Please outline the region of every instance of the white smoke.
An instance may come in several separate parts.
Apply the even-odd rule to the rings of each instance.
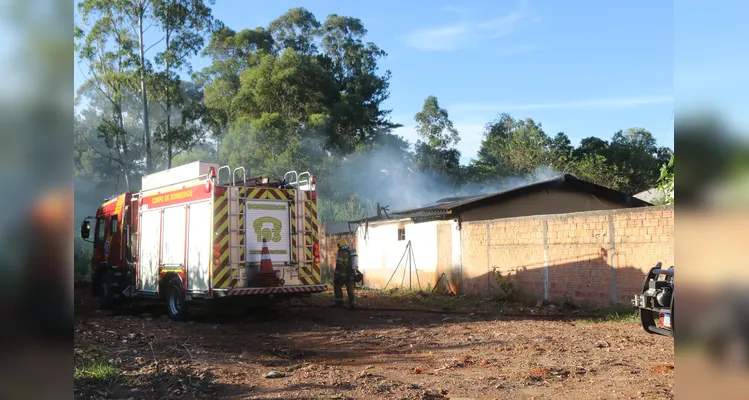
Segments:
[[[503,191],[552,178],[562,174],[549,166],[540,166],[534,171],[526,176],[498,177],[487,182],[458,184],[455,188],[445,178],[415,171],[403,156],[388,149],[375,149],[355,154],[347,158],[338,174],[342,179],[325,182],[329,185],[335,185],[340,182],[341,186],[338,190],[354,193],[359,200],[368,199],[388,208],[390,212],[415,208],[435,203],[441,198],[451,197],[475,196]]]

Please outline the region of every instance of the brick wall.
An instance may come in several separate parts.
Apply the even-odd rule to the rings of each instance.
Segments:
[[[334,268],[337,255],[337,242],[344,237],[353,248],[357,248],[356,243],[357,239],[355,234],[336,234],[328,235],[326,231],[326,227],[324,223],[320,227],[320,241],[321,263],[324,266],[329,266],[330,268]]]
[[[527,296],[561,302],[566,300],[576,304],[605,305],[613,303],[628,305],[633,295],[641,290],[644,277],[648,270],[659,261],[667,267],[674,264],[673,206],[665,206],[528,217],[463,223],[461,229],[462,267],[463,271],[463,292],[489,294],[497,290],[492,271],[496,269],[504,275],[511,275],[518,288]]]

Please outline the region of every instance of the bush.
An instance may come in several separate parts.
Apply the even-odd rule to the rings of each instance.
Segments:
[[[516,299],[516,295],[517,293],[514,281],[509,275],[503,276],[501,272],[495,266],[492,273],[497,287],[499,289],[499,293],[494,294],[495,299],[505,301],[511,301]]]

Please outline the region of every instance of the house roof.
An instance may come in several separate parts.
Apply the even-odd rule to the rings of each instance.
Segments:
[[[603,199],[634,207],[652,206],[652,204],[622,192],[618,191],[580,179],[570,174],[564,174],[552,178],[494,193],[474,196],[454,197],[442,199],[434,203],[422,207],[391,212],[366,219],[370,222],[399,219],[440,219],[448,214],[452,214],[474,208],[507,200],[541,190],[555,189],[570,190],[581,192],[586,192]]]
[[[657,187],[656,187],[638,193],[632,196],[634,197],[648,202],[652,202],[657,201],[665,196],[665,192]],[[673,197],[673,189],[669,194]]]

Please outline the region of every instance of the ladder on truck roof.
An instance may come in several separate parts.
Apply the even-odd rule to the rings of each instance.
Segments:
[[[228,237],[228,246],[230,254],[229,261],[229,272],[231,280],[239,280],[240,274],[240,269],[246,265],[245,255],[246,251],[245,241],[246,231],[244,224],[240,227],[240,218],[245,218],[247,195],[241,197],[238,193],[236,198],[232,198],[232,190],[227,190],[227,199],[229,207],[227,223]],[[302,199],[297,202],[291,201],[291,206],[295,208],[296,226],[301,227],[301,231],[291,232],[292,236],[302,232],[301,241],[297,240],[298,246],[305,249],[314,245],[307,245],[306,238],[308,234],[314,238],[316,232],[305,229],[305,217],[306,203],[310,202],[299,192],[305,190],[314,190],[314,179],[308,171],[299,174],[295,171],[288,171],[284,177],[285,183],[291,185],[295,191],[294,199]],[[246,171],[244,167],[237,167],[233,171],[229,165],[223,165],[217,172],[217,180],[220,184],[220,172],[224,169],[231,172],[231,178],[229,184],[233,187],[247,187]],[[304,277],[311,278],[310,274],[305,273],[300,266],[301,262],[295,264],[291,262],[292,269],[296,274],[296,278]],[[239,257],[235,259],[231,257],[232,249],[237,249]],[[241,172],[242,181],[236,181],[237,172]],[[233,238],[235,232],[239,243],[234,243]],[[294,176],[294,181],[286,180],[289,175]],[[237,217],[236,222],[237,226],[233,226],[234,218],[231,217]],[[300,188],[302,181],[306,189]],[[301,252],[303,260],[306,252]],[[237,211],[233,211],[235,203]],[[304,260],[305,265],[308,260]],[[303,176],[307,178],[302,180]]]
[[[307,171],[300,173],[295,172],[297,171],[288,171],[284,176],[284,181],[286,182],[295,188],[306,191],[313,191],[316,189],[314,187],[315,181],[311,174]]]

